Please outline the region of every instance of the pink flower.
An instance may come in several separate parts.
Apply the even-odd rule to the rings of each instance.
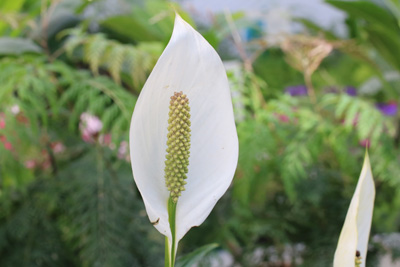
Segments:
[[[0,129],[4,129],[6,124],[5,123],[4,113],[0,113]]]
[[[11,143],[8,141],[7,140],[6,136],[2,135],[0,135],[0,142],[2,142],[4,146],[4,147],[6,150],[10,150],[11,151],[13,147]]]
[[[118,151],[117,157],[122,160],[125,160],[126,162],[130,162],[129,147],[128,142],[126,141],[122,141],[120,144]]]
[[[357,125],[359,121],[359,114],[357,113],[354,117],[352,122],[352,126],[355,126],[353,127],[357,126]],[[344,119],[342,119],[341,123],[342,125],[346,124],[346,120]]]
[[[122,141],[120,144],[118,151],[118,153],[117,157],[120,159],[124,159],[128,153],[128,142],[126,141]]]
[[[6,150],[12,150],[12,148],[13,148],[11,143],[7,141],[5,143],[4,141],[4,146]]]
[[[65,146],[60,142],[53,142],[51,145],[52,149],[55,154],[57,154],[61,153],[65,151]]]
[[[87,131],[83,131],[82,134],[82,136],[81,136],[84,141],[90,143],[94,142],[93,138],[92,137]]]
[[[111,139],[111,134],[107,133],[109,134],[103,134],[99,136],[99,143],[104,146],[109,146],[111,145],[112,137]]]
[[[102,123],[98,117],[90,114],[88,113],[82,113],[80,117],[81,121],[80,127],[81,127],[88,132],[88,133],[93,135],[94,134],[99,133],[102,128]]]
[[[288,116],[284,114],[276,113],[275,112],[275,116],[279,119],[278,120],[285,123],[288,123],[290,120]]]
[[[359,143],[361,146],[369,148],[371,144],[369,139],[363,139],[365,140],[361,140]]]
[[[90,142],[88,143],[94,142],[97,137],[98,134],[101,130],[103,125],[102,124],[101,120],[97,117],[88,113],[82,113],[80,117],[80,122],[79,127],[82,133],[82,139],[86,142]]]
[[[33,160],[29,160],[25,161],[25,164],[24,164],[26,168],[31,169],[35,168],[36,166],[36,162]]]

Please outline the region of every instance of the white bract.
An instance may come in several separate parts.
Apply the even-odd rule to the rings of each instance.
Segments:
[[[177,201],[176,212],[176,240],[179,241],[191,227],[200,225],[207,217],[216,203],[226,191],[232,180],[236,168],[238,156],[238,141],[234,119],[230,93],[226,73],[221,60],[216,52],[205,39],[180,17],[176,15],[175,24],[171,39],[155,66],[139,96],[132,118],[130,132],[130,149],[132,168],[135,181],[144,201],[145,207],[149,218],[158,231],[166,236],[170,241],[172,237],[169,223],[167,206],[170,193],[167,189],[164,174],[167,140],[170,97],[176,92],[183,92],[189,99],[191,128],[190,155],[185,189]]]
[[[354,267],[355,263],[356,251],[359,251],[361,259],[361,263],[359,266],[364,267],[366,261],[368,242],[372,218],[375,195],[375,189],[368,153],[366,153],[364,162],[360,177],[347,214],[339,239],[334,258],[334,267]]]

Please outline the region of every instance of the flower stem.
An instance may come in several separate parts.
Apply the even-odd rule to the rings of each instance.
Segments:
[[[170,261],[169,248],[168,237],[165,237],[165,265],[163,266],[168,267],[170,266]]]
[[[173,267],[174,267],[175,263],[176,247],[177,249],[176,240],[176,209],[177,203],[175,203],[171,197],[170,197],[168,201],[168,208],[169,222],[171,231],[172,239],[170,250],[169,259],[168,261],[170,265],[168,266]],[[165,242],[168,242],[167,238]],[[168,245],[167,243],[166,246]]]

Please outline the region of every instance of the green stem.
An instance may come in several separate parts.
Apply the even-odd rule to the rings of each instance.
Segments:
[[[170,259],[169,250],[168,237],[165,237],[165,267],[169,267],[170,265]]]
[[[177,203],[174,202],[171,197],[170,197],[168,201],[168,210],[170,229],[171,229],[172,241],[170,255],[170,267],[174,267],[175,265],[175,260],[176,250],[175,252],[176,246],[176,209]]]

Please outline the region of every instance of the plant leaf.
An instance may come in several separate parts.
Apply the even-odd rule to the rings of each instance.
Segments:
[[[18,38],[0,37],[0,55],[19,55],[25,53],[39,53],[41,52],[41,48],[31,41],[30,39]]]
[[[211,252],[216,249],[219,245],[214,243],[206,245],[205,245],[196,249],[196,250],[184,256],[179,258],[176,264],[176,267],[189,267],[193,266],[198,263],[206,256]]]

